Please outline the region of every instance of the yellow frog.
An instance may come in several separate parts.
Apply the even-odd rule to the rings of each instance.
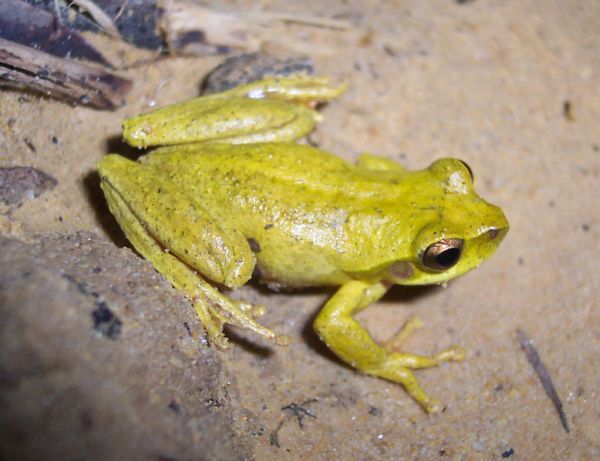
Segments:
[[[363,153],[354,165],[320,149],[292,142],[310,132],[320,115],[314,110],[316,102],[331,100],[343,92],[345,86],[333,87],[326,78],[297,76],[259,81],[164,108],[124,121],[124,138],[133,146],[163,145],[135,162],[118,155],[107,155],[98,165],[102,186],[112,212],[134,247],[156,267],[173,285],[188,295],[213,344],[224,348],[228,343],[221,330],[226,323],[251,329],[277,344],[286,345],[290,338],[276,334],[255,320],[265,307],[231,299],[218,291],[216,286],[235,288],[245,284],[253,274],[273,287],[340,286],[313,322],[317,334],[339,358],[361,371],[400,383],[428,413],[441,410],[440,402],[424,393],[411,369],[431,367],[443,361],[463,359],[463,350],[455,346],[430,357],[395,351],[400,342],[421,323],[417,319],[410,320],[394,339],[380,346],[352,315],[380,299],[392,284],[415,285],[444,283],[478,266],[492,255],[509,229],[502,210],[484,201],[474,192],[472,172],[464,162],[448,158],[437,160],[424,170],[408,171],[394,161]]]

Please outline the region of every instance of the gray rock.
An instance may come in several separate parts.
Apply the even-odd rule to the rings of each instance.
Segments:
[[[188,303],[144,261],[125,248],[121,250],[91,234],[47,238],[35,244],[0,238],[0,405],[0,459],[91,460],[127,459],[230,460],[247,458],[231,427],[227,389],[216,353],[205,344],[203,331]]]

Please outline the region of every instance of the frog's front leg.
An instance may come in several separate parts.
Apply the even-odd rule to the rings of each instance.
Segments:
[[[419,384],[411,369],[431,367],[448,360],[460,360],[464,357],[460,348],[450,348],[432,357],[390,351],[376,343],[368,332],[353,318],[353,314],[379,299],[386,292],[386,286],[382,283],[370,284],[358,281],[352,281],[343,285],[327,303],[316,318],[314,325],[316,332],[332,351],[345,362],[366,373],[384,378],[402,384],[410,395],[428,412],[433,413],[440,411],[442,407],[438,400],[428,396]],[[409,322],[403,331],[397,337],[403,339],[419,325]]]

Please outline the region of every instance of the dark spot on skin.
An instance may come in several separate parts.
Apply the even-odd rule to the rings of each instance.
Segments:
[[[179,404],[175,401],[174,400],[169,403],[168,408],[174,412],[175,414],[179,414],[181,410],[181,408]]]
[[[122,322],[112,311],[104,301],[97,301],[97,308],[92,312],[93,328],[101,335],[110,339],[115,340],[120,336],[121,330]]]
[[[251,237],[247,239],[249,245],[252,252],[257,253],[261,251],[261,249],[260,245],[257,240],[252,237]]]
[[[549,203],[549,207],[553,208],[554,206],[555,208],[555,203],[554,201],[550,201]]]
[[[517,261],[518,265],[524,265],[524,259],[523,257],[519,257]]]
[[[592,146],[592,150],[595,152],[600,152],[600,145],[595,144],[593,145]]]
[[[590,225],[585,223],[581,225],[581,227],[584,232],[588,232],[590,229]]]
[[[475,1],[476,0],[455,0],[456,3],[460,5],[471,3]]]
[[[57,145],[58,143],[59,145],[59,141],[57,137],[56,136],[52,136],[51,140],[53,144]]]

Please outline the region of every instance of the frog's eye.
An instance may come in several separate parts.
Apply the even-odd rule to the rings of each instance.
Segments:
[[[471,182],[474,182],[474,176],[473,172],[471,168],[465,161],[461,160],[459,160],[463,165],[468,172],[471,179]]]
[[[454,266],[460,258],[464,244],[463,239],[453,238],[441,240],[428,246],[422,256],[422,262],[427,268],[438,271],[446,270]]]

